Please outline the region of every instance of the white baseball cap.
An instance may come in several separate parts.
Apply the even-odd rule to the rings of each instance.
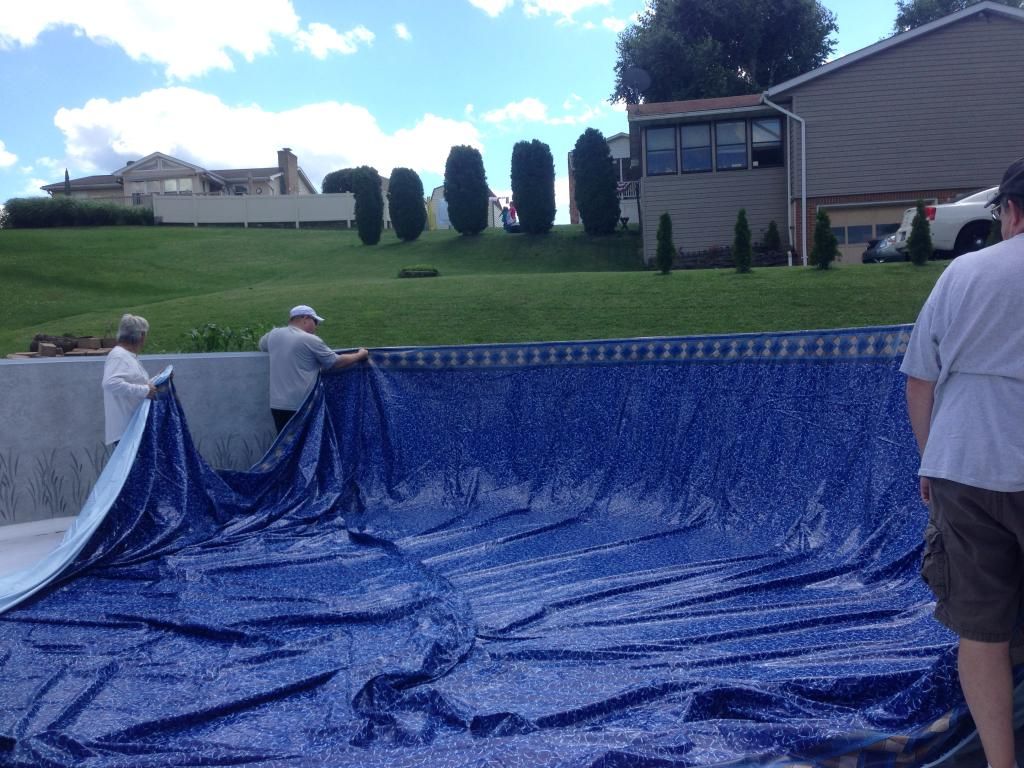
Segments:
[[[306,316],[312,317],[318,324],[323,322],[324,318],[320,317],[314,310],[313,308],[307,305],[299,305],[292,308],[289,315],[290,319],[295,317]]]

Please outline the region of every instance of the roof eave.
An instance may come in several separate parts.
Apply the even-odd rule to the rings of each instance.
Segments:
[[[686,118],[700,118],[731,114],[744,114],[757,111],[758,112],[764,111],[763,102],[755,105],[707,110],[655,114],[634,116],[629,116],[629,122],[650,122],[662,120],[670,121]]]

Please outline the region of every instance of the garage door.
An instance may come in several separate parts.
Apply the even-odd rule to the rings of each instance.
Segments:
[[[914,205],[916,201],[907,201],[878,205],[852,206],[838,206],[825,209],[828,214],[839,245],[839,263],[861,263],[863,252],[867,247],[870,240],[890,234],[898,229],[905,210]]]

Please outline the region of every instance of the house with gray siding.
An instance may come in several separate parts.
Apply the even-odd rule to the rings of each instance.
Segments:
[[[645,260],[654,261],[657,221],[663,211],[671,214],[676,247],[687,253],[730,244],[737,211],[744,207],[756,242],[774,219],[787,244],[805,261],[818,209],[826,209],[840,244],[841,261],[859,261],[868,240],[896,230],[905,210],[919,199],[940,203],[997,184],[1005,168],[1024,153],[1024,89],[1013,84],[1012,63],[1024,45],[1024,11],[987,0],[905,33],[898,34],[775,86],[763,94],[628,106],[632,165],[641,177],[640,200]]]

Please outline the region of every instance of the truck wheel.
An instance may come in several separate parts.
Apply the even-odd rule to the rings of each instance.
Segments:
[[[979,250],[984,247],[987,240],[990,226],[987,222],[979,222],[975,221],[965,226],[958,235],[954,246],[953,257],[958,256],[968,252]]]

